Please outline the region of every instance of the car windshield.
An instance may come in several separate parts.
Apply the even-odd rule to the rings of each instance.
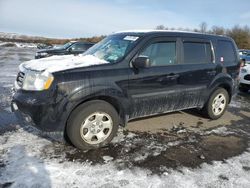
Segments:
[[[65,49],[66,49],[74,43],[71,42],[69,42],[65,44],[60,48]]]
[[[111,35],[104,39],[100,42],[92,47],[83,54],[86,55],[92,55],[102,60],[104,60],[108,62],[113,63],[117,62],[124,58],[127,54],[136,44],[138,42],[139,36],[131,35],[126,35],[122,34],[124,35]]]
[[[250,51],[246,50],[239,50],[239,55],[248,55],[250,52]]]

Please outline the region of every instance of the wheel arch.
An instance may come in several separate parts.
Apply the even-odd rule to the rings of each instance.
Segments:
[[[231,86],[229,84],[226,83],[218,85],[218,87],[223,88],[228,92],[229,98],[229,104],[231,101],[233,91],[231,90],[233,90]]]
[[[107,95],[101,95],[97,96],[91,97],[82,101],[81,102],[78,106],[86,102],[94,100],[99,100],[104,101],[112,105],[116,110],[120,118],[120,124],[123,126],[125,126],[125,121],[122,120],[125,119],[126,114],[125,112],[125,108],[121,102],[115,97]]]
[[[208,98],[209,100],[209,98],[212,94],[213,92],[219,88],[223,88],[224,89],[228,92],[229,98],[229,102],[230,104],[233,94],[233,80],[231,78],[227,77],[220,77],[222,78],[218,78],[213,84],[210,88],[211,88]]]
[[[90,96],[83,99],[76,103],[72,108],[70,112],[67,117],[64,129],[64,137],[66,141],[70,143],[70,141],[67,135],[67,131],[66,130],[68,125],[68,121],[71,115],[76,108],[85,103],[91,101],[95,100],[99,100],[104,101],[110,104],[114,107],[117,112],[119,116],[119,125],[123,127],[125,127],[127,123],[127,119],[126,112],[124,105],[120,102],[119,101],[116,97],[105,95],[100,95],[98,96]]]

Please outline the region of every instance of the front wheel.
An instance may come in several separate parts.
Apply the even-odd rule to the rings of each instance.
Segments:
[[[99,148],[108,144],[113,138],[116,134],[118,129],[119,123],[119,117],[117,112],[113,106],[108,103],[104,101],[99,100],[95,100],[84,103],[75,109],[70,116],[67,125],[67,135],[74,146],[82,150]]]
[[[215,120],[216,119],[220,118],[224,113],[228,105],[229,100],[229,96],[227,91],[226,90],[222,88],[219,88],[213,92],[205,106],[204,105],[203,111],[204,115],[205,115],[210,118]]]

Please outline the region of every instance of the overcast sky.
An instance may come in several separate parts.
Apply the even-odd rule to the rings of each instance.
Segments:
[[[63,38],[66,37],[87,37],[104,34],[109,34],[116,31],[132,29],[153,29],[158,25],[164,25],[168,27],[197,28],[201,22],[206,21],[209,27],[215,25],[229,28],[236,24],[243,25],[250,24],[250,4],[249,0],[209,0],[205,1],[201,0],[88,0],[0,0],[0,31],[42,36]]]

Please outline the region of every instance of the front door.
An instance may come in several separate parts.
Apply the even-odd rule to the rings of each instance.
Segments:
[[[176,37],[169,37],[165,38],[157,38],[150,41],[145,45],[145,48],[141,49],[139,53],[135,56],[146,56],[149,58],[151,66],[150,67],[137,70],[131,66],[129,77],[129,81],[128,94],[132,101],[132,107],[131,111],[130,118],[138,117],[171,111],[177,109],[181,106],[183,101],[180,101],[179,98],[182,89],[179,80],[179,76],[182,70],[181,70],[179,62],[180,61],[179,57],[179,43]]]

